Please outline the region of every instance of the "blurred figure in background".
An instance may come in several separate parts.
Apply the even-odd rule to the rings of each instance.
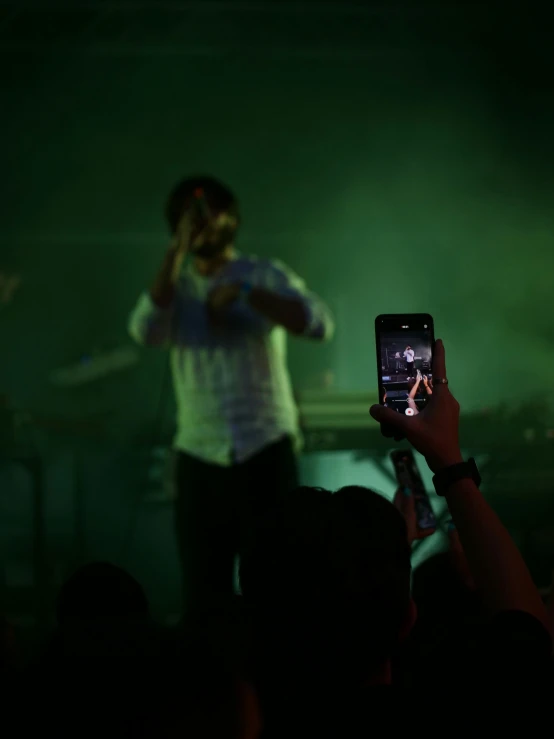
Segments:
[[[57,625],[48,647],[39,664],[49,669],[68,660],[83,660],[108,656],[119,658],[160,654],[162,643],[159,639],[159,630],[150,617],[148,600],[142,587],[128,572],[108,562],[94,562],[79,568],[62,586],[58,595],[56,607]]]
[[[237,680],[233,663],[228,661],[220,650],[221,641],[211,642],[208,634],[200,632],[167,632],[151,620],[146,594],[140,584],[126,571],[109,563],[99,562],[86,565],[75,572],[61,588],[57,603],[57,629],[47,649],[30,669],[20,697],[30,703],[40,700],[43,707],[39,713],[26,712],[28,731],[48,728],[58,736],[155,737],[164,738],[194,735],[200,739],[218,736],[237,738],[258,736],[256,707],[246,688]]]
[[[178,410],[177,431],[175,438],[177,499],[175,509],[175,522],[183,575],[185,606],[188,613],[232,598],[234,566],[242,535],[251,527],[254,519],[277,503],[283,495],[297,486],[296,450],[299,437],[299,422],[286,361],[287,334],[319,340],[331,338],[334,323],[326,307],[289,268],[279,262],[239,254],[234,246],[240,219],[238,201],[229,188],[211,177],[192,177],[179,182],[170,194],[165,213],[173,239],[150,290],[142,294],[130,319],[129,332],[139,343],[151,346],[170,346],[174,387]]]

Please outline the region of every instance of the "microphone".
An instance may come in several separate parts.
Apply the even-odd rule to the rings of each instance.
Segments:
[[[197,208],[202,218],[207,221],[211,221],[212,215],[207,202],[204,189],[200,187],[194,191],[194,200]]]

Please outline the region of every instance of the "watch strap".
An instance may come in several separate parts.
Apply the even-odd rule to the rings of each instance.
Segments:
[[[443,469],[436,473],[433,478],[433,482],[437,495],[442,496],[446,493],[451,486],[457,482],[464,479],[472,479],[478,487],[482,481],[474,458],[470,458],[465,462],[459,463]]]

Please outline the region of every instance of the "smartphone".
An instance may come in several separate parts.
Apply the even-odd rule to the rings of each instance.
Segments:
[[[378,316],[375,320],[376,347],[379,396],[380,403],[408,416],[417,415],[425,406],[432,393],[432,357],[434,341],[434,319],[428,314],[391,314]]]
[[[417,464],[412,451],[408,450],[395,450],[391,453],[391,457],[399,487],[404,488],[409,488],[414,498],[417,526],[420,531],[431,533],[437,528],[437,521],[431,506],[430,500],[418,469]]]

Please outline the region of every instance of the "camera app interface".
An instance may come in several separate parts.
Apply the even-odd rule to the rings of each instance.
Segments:
[[[417,415],[424,407],[433,391],[433,381],[431,371],[432,359],[433,331],[432,320],[429,316],[418,320],[407,316],[401,320],[384,320],[378,330],[378,349],[380,400],[382,404],[408,416]]]

